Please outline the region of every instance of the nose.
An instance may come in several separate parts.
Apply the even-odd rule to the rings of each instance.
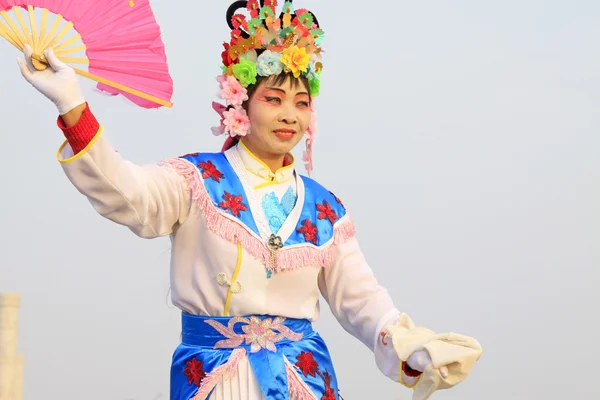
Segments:
[[[281,112],[279,116],[279,122],[280,122],[291,125],[295,124],[298,120],[295,109],[293,106],[285,106],[281,108]]]

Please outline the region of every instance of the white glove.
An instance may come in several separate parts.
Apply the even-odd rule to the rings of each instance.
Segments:
[[[431,365],[434,369],[433,364],[430,356],[428,350],[420,350],[415,352],[410,355],[406,362],[408,366],[417,371],[424,372],[427,366]],[[445,365],[439,368],[440,375],[444,378],[448,378],[448,369]]]
[[[49,63],[49,67],[42,71],[35,69],[31,61],[33,50],[29,45],[24,45],[25,63],[21,58],[17,58],[18,63],[23,77],[36,89],[54,103],[58,110],[60,115],[64,115],[69,111],[85,102],[79,82],[78,76],[73,69],[59,60],[54,53],[51,46],[43,53]]]

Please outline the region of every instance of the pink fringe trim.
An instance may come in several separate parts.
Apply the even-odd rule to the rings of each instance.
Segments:
[[[205,400],[213,388],[224,378],[232,378],[236,374],[239,363],[246,354],[246,350],[243,348],[236,348],[232,353],[227,363],[220,366],[205,376],[198,391],[190,400]]]
[[[192,195],[192,199],[204,213],[207,220],[207,225],[210,230],[224,239],[234,244],[241,243],[243,248],[250,254],[261,261],[270,270],[276,272],[287,271],[306,266],[325,267],[330,265],[334,259],[333,250],[330,246],[324,250],[308,247],[288,249],[277,251],[276,256],[276,268],[272,264],[272,254],[261,241],[248,231],[243,225],[228,218],[217,209],[205,188],[197,168],[185,159],[163,159],[163,163],[170,165],[188,182],[188,188]],[[351,219],[347,215],[342,222],[337,224],[334,230],[334,244],[343,244],[355,235],[355,227]]]
[[[290,398],[296,400],[315,400],[316,396],[307,387],[303,380],[299,377],[297,373],[294,369],[289,362],[286,362],[286,371],[288,383],[288,387]]]

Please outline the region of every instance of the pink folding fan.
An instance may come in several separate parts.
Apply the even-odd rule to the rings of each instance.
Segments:
[[[42,70],[48,67],[42,52],[51,46],[60,60],[74,68],[77,74],[97,82],[98,89],[113,95],[121,94],[143,108],[172,107],[173,84],[168,68],[164,45],[161,38],[161,33],[148,0],[0,0],[0,36],[22,51],[25,44],[29,44],[34,50],[32,60],[35,68]],[[87,71],[75,67],[75,65],[87,66]]]

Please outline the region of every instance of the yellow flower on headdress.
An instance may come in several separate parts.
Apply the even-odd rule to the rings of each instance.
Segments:
[[[300,48],[295,45],[289,47],[283,51],[283,54],[281,60],[287,71],[291,71],[296,78],[300,77],[301,72],[307,72],[307,67],[310,61],[310,55],[307,53],[305,48]]]

